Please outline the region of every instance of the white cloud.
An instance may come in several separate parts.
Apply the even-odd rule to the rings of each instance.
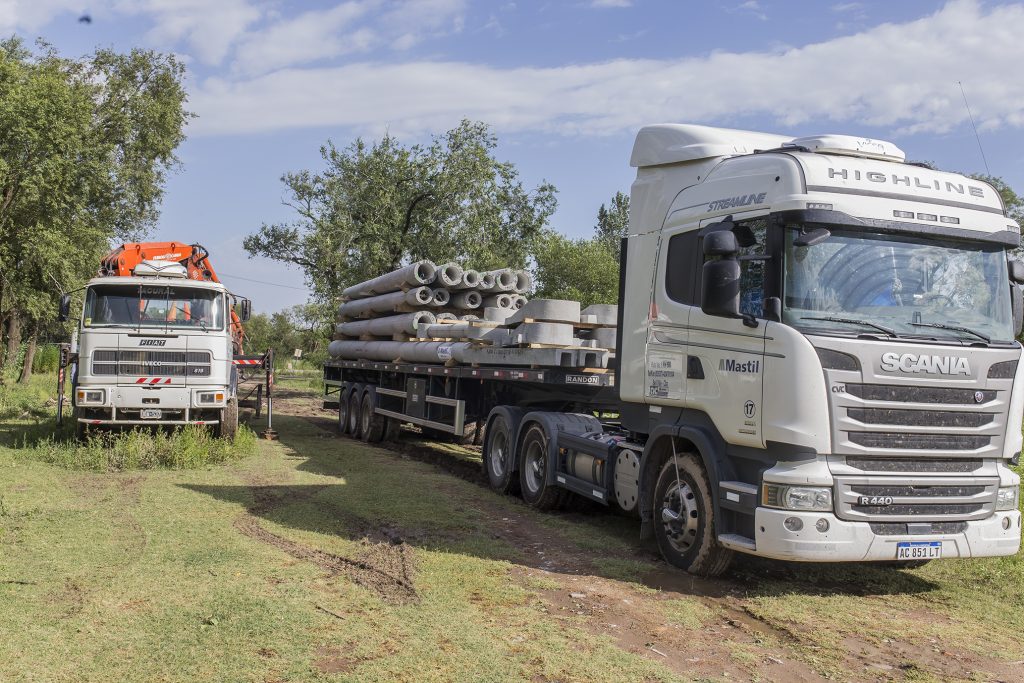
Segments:
[[[191,106],[201,116],[192,126],[192,134],[229,134],[313,126],[344,126],[370,131],[422,132],[443,129],[464,116],[484,120],[504,131],[538,130],[571,134],[608,134],[659,121],[726,122],[744,114],[772,117],[782,129],[814,119],[896,128],[905,132],[946,131],[967,119],[956,81],[963,80],[976,118],[983,127],[1024,126],[1024,81],[1005,77],[1007,66],[1024,62],[1024,6],[983,7],[973,0],[955,0],[933,15],[902,24],[884,24],[859,34],[777,52],[713,53],[708,57],[667,60],[619,60],[550,68],[496,68],[480,64],[423,61],[398,64],[358,63],[329,68],[285,70],[248,80],[207,79],[191,95]]]
[[[147,34],[148,42],[171,47],[181,42],[189,46],[192,54],[206,64],[218,64],[223,60],[237,39],[264,14],[262,7],[252,0],[217,0],[213,2],[206,0],[114,0],[112,7],[115,11],[126,14],[147,16],[153,20],[153,26]]]
[[[342,3],[328,10],[305,12],[293,18],[275,22],[262,31],[250,33],[240,43],[235,55],[235,65],[238,70],[247,73],[263,73],[274,69],[352,53],[364,52],[372,47],[378,40],[376,32],[366,27],[344,32],[381,3],[375,0],[357,0]]]
[[[35,31],[44,26],[57,16],[66,15],[72,21],[83,14],[87,4],[86,0],[0,0],[0,33],[7,35],[19,28],[31,31]]]
[[[594,8],[625,8],[633,6],[633,0],[591,0],[590,6]]]

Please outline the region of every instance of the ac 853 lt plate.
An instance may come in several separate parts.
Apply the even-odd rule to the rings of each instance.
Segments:
[[[901,542],[897,543],[897,549],[896,560],[928,560],[941,558],[942,548],[942,541],[932,541],[930,542]]]

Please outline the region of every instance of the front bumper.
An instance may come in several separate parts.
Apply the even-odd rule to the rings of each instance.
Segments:
[[[1021,515],[1019,511],[996,512],[987,519],[969,522],[962,533],[938,534],[876,535],[867,522],[852,522],[839,519],[832,513],[800,512],[758,507],[755,512],[755,542],[753,548],[737,547],[741,551],[760,556],[793,561],[823,562],[864,561],[892,561],[896,559],[896,543],[910,541],[942,541],[942,558],[962,558],[1016,555],[1021,542]],[[803,529],[795,532],[786,529],[783,522],[792,516],[803,520]],[[816,530],[815,523],[823,518],[829,522],[829,530],[823,533]],[[1002,527],[1004,518],[1010,519],[1008,529]]]

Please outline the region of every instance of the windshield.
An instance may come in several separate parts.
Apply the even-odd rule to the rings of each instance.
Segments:
[[[932,239],[848,231],[835,228],[829,238],[811,247],[793,246],[798,230],[786,230],[784,321],[807,332],[854,335],[863,333],[974,341],[1012,342],[1014,338],[1006,252],[996,246],[950,241],[941,244]]]
[[[209,330],[222,330],[224,316],[222,296],[219,292],[207,289],[158,285],[95,285],[87,291],[83,323],[86,327],[127,326],[138,328],[191,328]]]

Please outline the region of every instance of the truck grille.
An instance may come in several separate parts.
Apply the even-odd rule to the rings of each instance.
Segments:
[[[985,413],[950,411],[931,411],[904,409],[859,408],[849,408],[846,413],[850,418],[866,424],[879,425],[910,426],[920,426],[979,427],[993,422],[995,417],[994,413]]]
[[[937,522],[955,522],[986,518],[993,513],[998,487],[998,478],[972,478],[967,486],[961,480],[935,476],[924,478],[901,477],[898,483],[887,477],[837,477],[837,515],[843,519],[858,521],[891,522],[917,522],[924,518]]]
[[[932,387],[874,384],[862,384],[846,383],[845,388],[846,393],[864,400],[909,403],[961,405],[976,405],[990,402],[996,398],[997,392],[993,390],[986,390],[977,392],[973,389],[941,387]],[[978,402],[976,393],[980,394],[982,400]]]
[[[969,459],[924,459],[865,457],[848,456],[845,463],[850,467],[866,472],[903,473],[964,473],[977,471],[984,466],[984,460],[975,458]]]
[[[208,352],[116,350],[98,350],[93,352],[92,372],[94,375],[123,376],[205,377],[210,375],[212,355]]]
[[[897,449],[962,451],[978,449],[989,445],[992,437],[984,435],[936,434],[903,433],[899,432],[849,432],[848,437],[851,443],[870,448]]]

